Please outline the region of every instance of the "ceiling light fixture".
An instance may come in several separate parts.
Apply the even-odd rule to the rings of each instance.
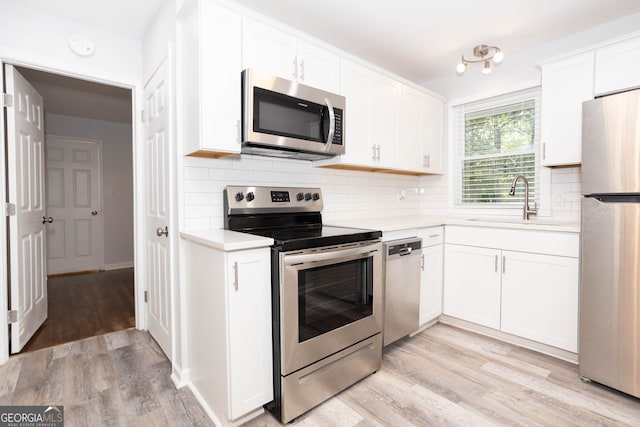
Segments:
[[[503,52],[497,46],[479,45],[473,49],[474,58],[475,57],[480,59],[466,59],[463,54],[460,62],[456,68],[457,74],[463,75],[470,63],[483,63],[482,74],[490,74],[492,71],[491,63],[498,64],[502,62],[504,58]]]

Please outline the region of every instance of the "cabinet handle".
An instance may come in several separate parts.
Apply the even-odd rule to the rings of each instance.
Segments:
[[[298,76],[298,61],[296,56],[293,61],[293,76],[294,80],[297,80]]]
[[[427,237],[431,238],[435,238],[440,236],[440,234],[432,234]]]
[[[506,271],[506,256],[503,256],[502,259],[502,273],[504,274]]]
[[[542,147],[542,156],[543,160],[546,159],[546,144],[547,143],[543,142]]]
[[[429,154],[425,154],[424,156],[424,160],[423,165],[428,168],[430,167],[430,156]]]
[[[304,59],[302,59],[300,63],[300,78],[303,82],[305,78],[305,68]]]
[[[424,271],[425,261],[425,256],[423,253],[421,256],[421,270]]]
[[[238,120],[236,121],[237,137],[237,142],[240,143],[241,143],[241,124],[240,120]]]
[[[377,161],[380,161],[381,157],[380,150],[380,145],[377,145]]]
[[[234,285],[235,291],[238,291],[239,285],[239,265],[237,261],[235,261],[233,266],[234,272]]]
[[[495,255],[494,270],[494,272],[498,273],[498,255]]]
[[[376,161],[376,145],[374,145],[376,144],[372,145],[372,160],[375,161]]]

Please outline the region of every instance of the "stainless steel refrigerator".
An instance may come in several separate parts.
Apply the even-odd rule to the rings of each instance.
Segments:
[[[579,367],[580,374],[584,380],[592,380],[640,398],[640,89],[604,97],[583,103],[582,190],[584,196],[582,202]]]

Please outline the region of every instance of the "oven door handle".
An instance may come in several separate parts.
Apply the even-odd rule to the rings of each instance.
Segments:
[[[284,255],[284,265],[290,265],[326,261],[332,261],[341,260],[347,258],[352,259],[364,258],[375,252],[379,252],[381,248],[375,248],[373,249],[369,247],[365,248],[358,248],[342,249],[335,251],[329,251],[325,252],[289,255]]]

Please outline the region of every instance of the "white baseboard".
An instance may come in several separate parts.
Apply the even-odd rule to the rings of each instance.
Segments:
[[[439,317],[439,322],[474,332],[512,344],[518,346],[542,353],[578,365],[578,354],[524,338],[483,326],[448,316],[443,314]]]
[[[134,266],[134,262],[132,261],[126,261],[128,262],[124,262],[109,264],[105,264],[104,270],[106,271],[113,270],[129,268],[133,268]]]

